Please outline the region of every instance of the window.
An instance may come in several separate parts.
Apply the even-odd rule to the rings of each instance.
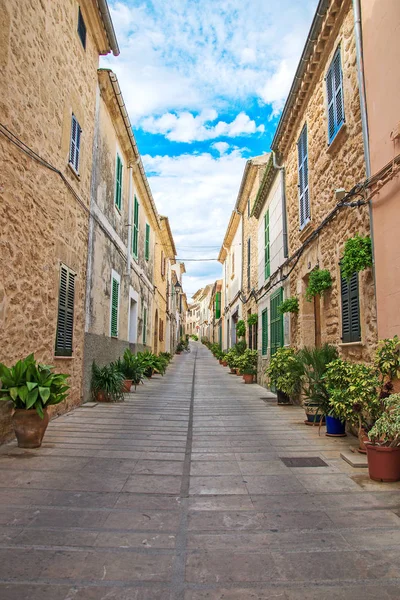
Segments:
[[[248,238],[247,249],[247,284],[248,290],[250,290],[251,284],[251,240],[252,239]]]
[[[161,275],[164,279],[165,275],[165,259],[163,251],[161,251]]]
[[[145,258],[147,262],[149,260],[150,252],[150,228],[149,224],[146,223],[145,236]]]
[[[60,271],[59,298],[56,337],[55,356],[71,356],[72,352],[74,313],[75,274],[65,266],[61,264]]]
[[[70,147],[70,151],[69,162],[72,167],[76,173],[79,173],[80,148],[81,136],[82,130],[74,114],[72,114],[71,130]]]
[[[235,274],[235,255],[236,254],[232,253],[231,258],[231,278],[233,278]]]
[[[270,326],[271,352],[271,358],[275,353],[278,348],[282,347],[284,343],[283,320],[283,316],[278,310],[279,305],[283,302],[283,288],[279,288],[271,297],[270,302]]]
[[[342,314],[342,339],[343,343],[356,342],[361,340],[360,312],[359,307],[359,289],[358,274],[354,272],[349,281],[341,275],[341,292]]]
[[[299,190],[299,211],[300,229],[303,229],[306,224],[310,221],[310,208],[309,197],[308,174],[308,159],[307,136],[307,125],[305,125],[298,140],[298,178],[299,182],[298,186]]]
[[[147,309],[145,306],[143,309],[143,342],[144,346],[146,344],[147,336]]]
[[[77,31],[83,47],[85,50],[86,46],[86,27],[81,11],[80,7],[79,6],[78,15],[78,24]]]
[[[137,260],[138,256],[138,250],[139,228],[139,204],[137,199],[135,195],[134,200],[134,207],[133,224],[132,247],[132,253]]]
[[[262,313],[262,355],[266,355],[267,354],[268,346],[268,318],[267,309],[265,309]]]
[[[115,205],[119,211],[121,211],[122,203],[122,180],[123,164],[120,156],[117,153],[116,161],[115,184]]]
[[[269,222],[269,208],[264,215],[264,248],[265,246],[264,253],[264,276],[267,280],[270,276],[270,245]]]
[[[220,319],[221,315],[221,292],[217,292],[215,298],[215,317],[218,321]]]
[[[120,282],[120,276],[116,272],[112,271],[111,286],[111,294],[110,327],[110,333],[111,337],[118,337],[119,308]]]
[[[341,62],[340,46],[339,45],[326,76],[327,95],[328,131],[328,139],[330,144],[345,121],[344,110],[343,80]]]

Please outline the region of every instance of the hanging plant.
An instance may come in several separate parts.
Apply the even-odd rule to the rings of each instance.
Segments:
[[[238,337],[244,337],[246,333],[246,330],[245,323],[243,320],[239,320],[236,325],[236,333]]]
[[[327,270],[323,270],[316,268],[310,273],[308,285],[305,294],[307,301],[312,301],[313,297],[318,295],[322,295],[325,290],[329,289],[332,285],[332,278],[330,272]]]
[[[256,313],[252,313],[254,314],[249,315],[247,321],[249,327],[250,327],[257,324],[258,322],[258,314]]]
[[[352,238],[347,239],[344,246],[344,253],[340,262],[342,274],[345,279],[349,280],[354,273],[359,272],[367,268],[372,266],[373,262],[372,255],[372,247],[371,238],[368,236],[363,237],[357,234]]]
[[[298,313],[299,311],[299,302],[297,297],[290,297],[283,301],[278,307],[278,311],[280,314],[291,313]]]

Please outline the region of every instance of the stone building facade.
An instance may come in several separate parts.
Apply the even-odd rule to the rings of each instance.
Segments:
[[[93,360],[102,365],[120,357],[128,346],[133,350],[151,349],[156,353],[165,350],[167,262],[174,259],[175,248],[167,219],[159,216],[148,184],[116,76],[111,70],[100,69],[98,73],[99,83],[99,92],[94,151],[87,279],[84,379],[85,385],[84,398],[89,397],[90,371]]]
[[[0,223],[1,233],[0,256],[0,361],[10,364],[32,352],[40,361],[55,365],[58,371],[70,374],[70,393],[66,402],[52,409],[52,413],[68,410],[81,402],[85,312],[85,290],[92,156],[96,106],[98,55],[119,52],[111,22],[95,0],[41,2],[0,0],[0,72],[2,80],[2,91],[0,101],[0,184],[1,196]],[[11,430],[11,407],[1,402],[0,440],[6,438]],[[68,282],[69,297],[73,311],[69,311],[68,322],[61,312],[67,297],[61,284]],[[103,1],[103,10],[109,10]]]
[[[345,358],[370,361],[376,342],[376,318],[373,277],[370,269],[362,272],[354,279],[354,296],[350,301],[354,311],[353,325],[356,333],[350,342],[345,335],[345,328],[348,324],[347,302],[349,291],[341,277],[339,264],[345,241],[356,234],[366,235],[370,232],[368,206],[354,206],[338,205],[345,192],[335,192],[342,189],[348,192],[358,183],[363,181],[366,175],[363,149],[359,93],[357,76],[353,10],[350,0],[325,2],[321,0],[286,104],[271,146],[280,164],[285,166],[289,254],[293,257],[282,273],[290,273],[290,295],[298,297],[300,308],[298,316],[292,316],[291,325],[292,342],[296,347],[318,345],[327,342],[337,345]],[[332,288],[309,303],[305,298],[305,292],[311,271],[317,267],[329,270],[333,281]],[[344,198],[354,202],[361,200],[359,195]],[[331,211],[335,211],[327,224],[321,225]]]
[[[258,382],[262,385],[266,385],[265,369],[271,357],[278,347],[290,345],[290,316],[280,314],[278,308],[282,300],[290,296],[290,276],[284,282],[280,282],[280,268],[288,256],[285,184],[284,171],[275,167],[272,153],[265,168],[260,187],[252,209],[252,214],[258,225],[257,285],[258,329],[258,347],[259,352],[258,371]]]

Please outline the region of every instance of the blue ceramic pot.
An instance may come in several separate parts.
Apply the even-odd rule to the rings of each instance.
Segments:
[[[328,415],[326,415],[326,434],[334,436],[346,436],[345,427],[345,422],[343,422],[339,419]]]

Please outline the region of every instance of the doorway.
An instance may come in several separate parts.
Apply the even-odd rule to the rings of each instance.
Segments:
[[[137,301],[132,297],[130,298],[129,319],[129,342],[133,344],[137,343]]]

